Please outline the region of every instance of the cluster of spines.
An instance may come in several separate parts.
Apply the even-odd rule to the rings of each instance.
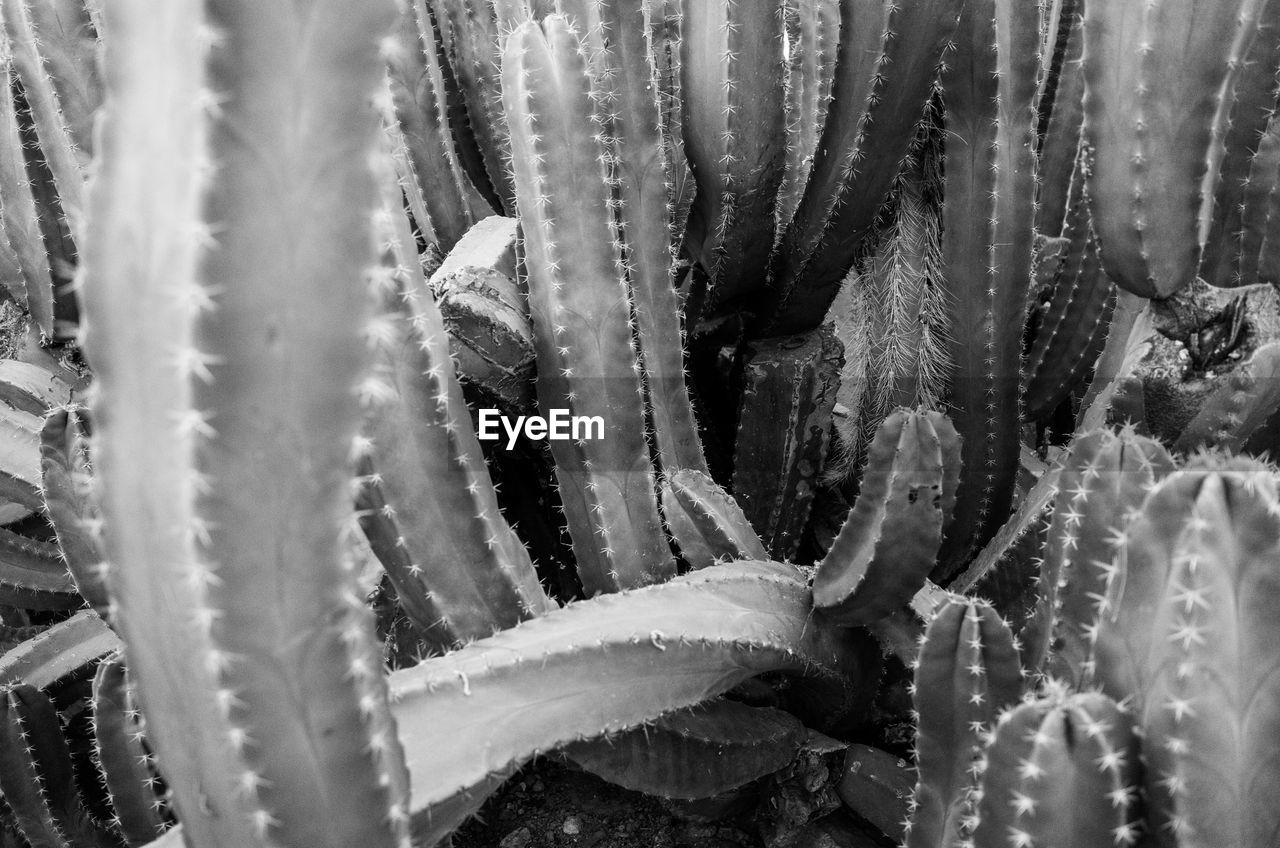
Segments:
[[[557,477],[581,578],[588,594],[659,582],[674,575],[674,564],[658,514],[653,473],[646,442],[643,372],[634,341],[633,308],[625,274],[624,248],[614,220],[613,158],[605,137],[599,89],[594,88],[586,49],[565,16],[555,15],[522,24],[508,37],[503,65],[503,89],[510,120],[517,194],[523,225],[523,243],[539,367],[538,394],[543,408],[563,408],[575,417],[597,415],[604,419],[604,439],[551,442]]]
[[[1018,466],[1022,337],[1007,328],[1022,325],[1032,257],[1032,228],[1035,160],[1034,96],[1038,41],[1036,11],[1031,5],[1001,0],[966,4],[957,29],[956,49],[950,53],[941,80],[947,130],[942,244],[947,290],[953,307],[949,351],[953,366],[948,397],[952,418],[964,441],[964,470],[953,529],[944,545],[938,576],[947,575],[994,534],[1008,516]]]
[[[1139,795],[1139,766],[1136,735],[1131,718],[1119,704],[1096,692],[1075,693],[1050,680],[1044,693],[1002,713],[991,731],[980,765],[981,787],[978,791],[977,824],[963,844],[967,848],[1073,848],[1077,846],[1134,846],[1142,830],[1136,809]]]
[[[937,609],[922,639],[911,688],[917,725],[915,754],[919,782],[912,800],[904,847],[909,848],[945,848],[964,836],[975,823],[974,797],[983,743],[997,716],[1023,696],[1023,675],[1018,656],[1018,646],[1007,624],[987,602],[961,596],[951,596]]]
[[[847,626],[866,625],[906,605],[925,583],[942,540],[944,520],[953,507],[959,475],[960,446],[958,434],[943,414],[899,409],[886,418],[869,447],[867,463],[862,475],[858,498],[825,558],[819,564],[814,583],[814,605],[831,619]]]

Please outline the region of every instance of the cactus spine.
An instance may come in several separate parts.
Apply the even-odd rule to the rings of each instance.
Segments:
[[[357,388],[365,367],[363,278],[373,265],[372,215],[377,199],[370,159],[377,152],[378,114],[369,107],[383,74],[378,47],[394,20],[394,3],[314,3],[301,12],[242,2],[147,4],[125,0],[107,8],[109,104],[100,135],[104,155],[92,191],[92,224],[84,246],[91,327],[85,341],[97,374],[94,454],[111,568],[109,584],[154,743],[193,844],[396,845],[405,840],[407,788],[370,621],[339,543],[349,513],[347,467],[359,420]]]

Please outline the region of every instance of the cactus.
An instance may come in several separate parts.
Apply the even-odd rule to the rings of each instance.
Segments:
[[[815,159],[831,102],[840,30],[840,0],[818,0],[814,2],[787,1],[784,6],[789,62],[785,101],[788,133],[785,170],[778,196],[777,224],[781,233],[790,222],[801,199]]]
[[[540,24],[528,21],[509,36],[503,68],[504,94],[509,115],[517,197],[524,228],[524,250],[538,358],[538,400],[544,409],[569,409],[574,416],[601,416],[605,424],[604,439],[551,442],[562,501],[570,528],[578,570],[588,594],[660,582],[675,572],[657,508],[653,475],[643,434],[644,400],[639,361],[631,333],[631,302],[625,278],[620,239],[610,220],[611,197],[607,150],[590,127],[601,93],[592,89],[582,44],[564,16],[551,15]]]
[[[41,434],[41,478],[45,512],[55,531],[61,558],[74,581],[77,591],[99,615],[107,615],[110,603],[105,583],[105,561],[100,537],[101,519],[92,501],[83,410],[68,406],[51,411],[45,419]]]
[[[24,682],[41,690],[83,670],[99,658],[120,648],[120,638],[93,612],[82,611],[40,632],[0,657],[0,686]]]
[[[1129,846],[1135,844],[1141,829],[1136,814],[1139,768],[1136,737],[1129,716],[1114,701],[1098,693],[1073,693],[1055,684],[1040,698],[1028,700],[1001,715],[985,751],[978,819],[970,844],[976,848],[1006,848],[1010,845],[1061,846]]]
[[[146,845],[167,828],[154,792],[157,783],[154,758],[143,745],[144,726],[138,710],[131,705],[123,659],[117,654],[106,658],[98,665],[93,684],[93,715],[95,742],[95,757],[116,816],[114,824],[130,847]]]
[[[1259,347],[1247,361],[1229,375],[1204,401],[1195,417],[1186,425],[1175,444],[1177,450],[1188,452],[1200,447],[1218,447],[1238,452],[1247,445],[1251,436],[1269,422],[1280,407],[1280,386],[1277,369],[1280,358],[1280,345],[1271,343]]]
[[[91,221],[84,247],[90,328],[84,340],[96,370],[94,453],[102,515],[108,526],[109,585],[154,744],[189,839],[196,844],[396,844],[406,833],[406,782],[364,609],[338,545],[347,512],[346,465],[360,417],[356,388],[366,361],[361,317],[369,310],[360,282],[374,260],[371,220],[377,197],[370,161],[379,127],[370,103],[383,73],[376,47],[394,22],[394,3],[310,4],[305,15],[228,0],[206,6],[181,2],[157,10],[130,1],[106,8],[108,104],[99,135],[103,158],[91,191]],[[149,472],[134,467],[143,455],[154,457]],[[138,196],[138,184],[164,186]],[[132,366],[147,361],[145,378]]]
[[[1012,633],[988,603],[954,595],[942,604],[927,627],[916,664],[912,690],[918,722],[915,754],[919,780],[911,804],[911,817],[904,844],[909,848],[950,846],[971,827],[977,771],[983,737],[1002,710],[1016,702],[1022,695],[1022,674]]]
[[[738,503],[703,472],[691,469],[681,469],[663,479],[662,500],[666,522],[683,558],[694,568],[703,568],[721,559],[767,559],[765,549]]]
[[[917,413],[900,409],[885,419],[868,450],[868,467],[863,471],[858,499],[825,558],[819,564],[814,582],[815,606],[834,621],[850,626],[867,624],[903,606],[924,585],[942,539],[944,519],[952,511],[959,474],[959,436],[942,413]]]

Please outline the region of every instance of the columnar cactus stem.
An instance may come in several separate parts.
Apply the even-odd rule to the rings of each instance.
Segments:
[[[583,585],[588,594],[659,582],[673,576],[675,569],[657,509],[654,478],[644,435],[644,403],[641,367],[632,339],[631,307],[620,238],[611,223],[610,155],[600,135],[598,93],[593,91],[584,48],[565,16],[551,15],[540,24],[528,21],[508,37],[503,67],[503,88],[508,114],[538,360],[538,397],[543,409],[569,409],[572,416],[601,417],[605,438],[551,442],[560,492]]]
[[[917,717],[916,761],[919,776],[905,845],[909,848],[950,848],[972,822],[974,790],[982,742],[998,714],[1021,698],[1023,681],[1016,645],[1007,626],[988,603],[954,595],[941,606],[928,626],[915,668],[912,690]]]
[[[1175,444],[1176,449],[1188,452],[1200,447],[1217,447],[1235,452],[1244,448],[1251,436],[1271,420],[1280,407],[1280,345],[1274,342],[1259,347],[1238,369],[1227,375],[1223,384],[1210,394],[1190,423],[1186,426]]]
[[[348,478],[360,413],[357,387],[365,372],[366,275],[375,261],[371,218],[377,202],[371,158],[378,151],[379,117],[371,104],[385,73],[378,46],[395,20],[394,2],[317,2],[298,9],[233,0],[155,4],[122,0],[108,6],[108,96],[85,255],[90,330],[85,341],[96,372],[94,456],[111,563],[110,586],[154,743],[192,845],[402,845],[407,832],[407,779],[386,704],[386,687],[367,609],[340,539],[349,522]]]
[[[684,559],[694,569],[706,567],[721,559],[767,559],[768,555],[746,516],[734,498],[727,493],[706,473],[690,469],[681,469],[663,479],[663,506],[667,525]]]
[[[69,406],[53,410],[45,420],[41,435],[42,486],[46,514],[56,533],[59,549],[80,594],[101,615],[108,615],[109,599],[106,586],[106,564],[102,548],[100,515],[92,500],[86,440],[83,424],[83,410]]]
[[[143,743],[143,724],[139,712],[130,703],[123,658],[117,654],[103,660],[95,675],[93,689],[93,714],[96,760],[116,816],[115,824],[131,848],[146,845],[165,830],[165,821],[159,810],[155,792],[154,758]]]
[[[942,248],[952,311],[950,356],[953,366],[949,399],[952,418],[964,441],[964,468],[955,519],[944,547],[937,578],[945,577],[995,533],[1008,516],[1018,465],[1022,334],[1008,330],[1022,325],[1031,266],[1035,154],[1034,102],[1038,36],[1034,7],[1014,0],[985,0],[964,5],[954,50],[941,79],[946,110],[946,150]]]
[[[1090,1],[1085,8],[1085,138],[1096,153],[1090,198],[1107,274],[1122,288],[1144,297],[1168,297],[1193,281],[1201,258],[1202,230],[1225,150],[1220,139],[1228,119],[1234,119],[1231,106],[1240,74],[1260,72],[1258,68],[1246,69],[1245,61],[1261,27],[1276,28],[1280,7],[1255,0],[1192,0],[1188,2],[1119,3]],[[1260,116],[1242,113],[1237,119],[1251,123]],[[1240,187],[1231,184],[1223,189],[1231,195]]]
[[[686,231],[686,250],[700,261],[710,278],[712,307],[729,303],[764,286],[773,241],[775,205],[784,170],[785,146],[783,0],[757,0],[748,4],[731,0],[685,0],[680,41],[685,150],[699,186]]]
[[[832,100],[832,88],[841,28],[839,0],[819,0],[815,2],[787,0],[784,8],[790,54],[786,96],[788,142],[786,150],[786,168],[779,193],[777,219],[780,233],[785,230],[800,202],[818,151],[820,138]]]

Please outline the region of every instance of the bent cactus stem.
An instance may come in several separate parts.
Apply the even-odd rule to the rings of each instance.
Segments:
[[[840,632],[823,626],[812,617],[811,595],[799,570],[781,563],[739,562],[703,569],[658,586],[605,595],[568,606],[447,655],[391,675],[394,712],[406,749],[413,787],[413,828],[415,844],[433,845],[479,806],[485,794],[527,760],[559,746],[637,727],[664,714],[720,695],[747,678],[772,670],[808,675],[833,686],[828,702],[835,710],[861,679],[860,668],[845,649]]]

